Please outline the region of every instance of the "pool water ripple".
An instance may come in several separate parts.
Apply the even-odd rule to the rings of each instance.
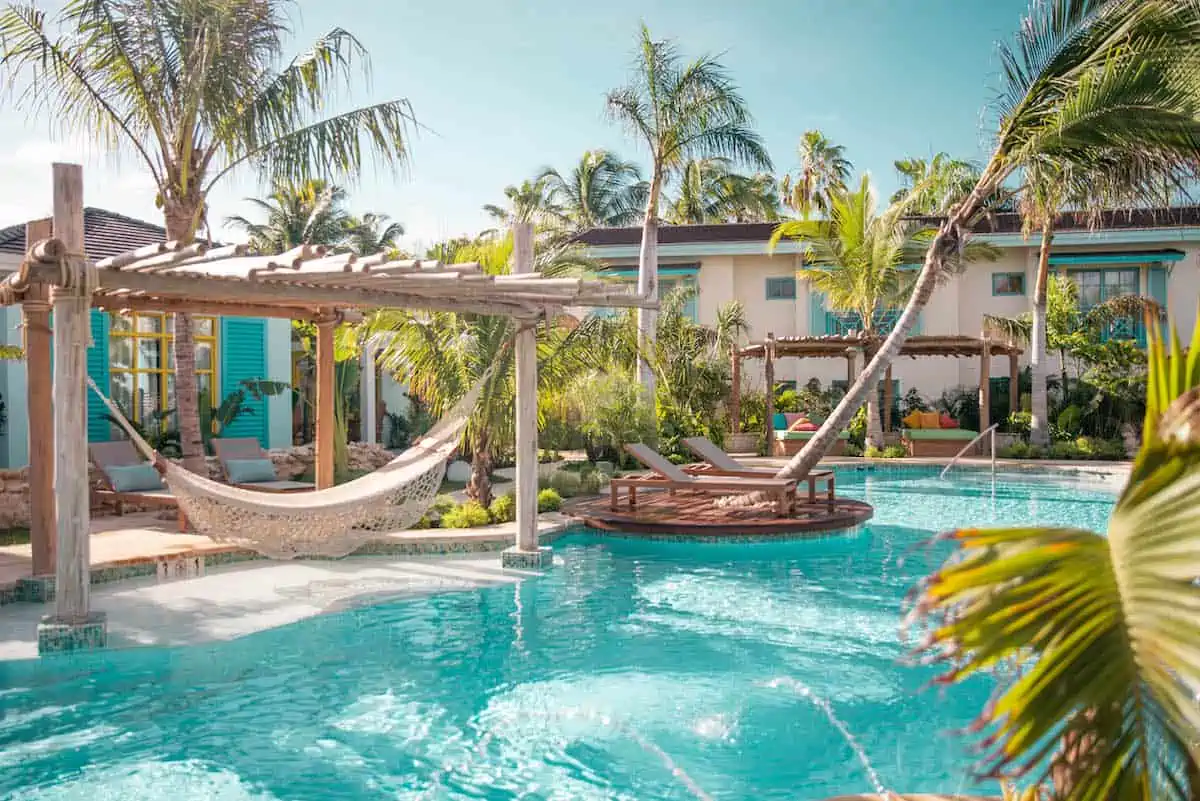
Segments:
[[[854,746],[800,687],[826,702],[889,790],[994,793],[995,787],[970,783],[971,750],[951,733],[974,717],[990,690],[982,678],[944,692],[922,691],[930,672],[903,665],[899,625],[904,596],[947,552],[916,547],[932,534],[953,526],[1041,522],[1104,528],[1113,498],[1095,488],[1025,476],[995,483],[975,473],[940,482],[929,474],[841,474],[840,491],[876,505],[876,519],[860,532],[819,540],[758,545],[682,544],[574,535],[556,544],[559,567],[527,582],[394,601],[333,614],[228,642],[185,648],[142,649],[0,665],[0,769],[0,798],[40,801],[199,801],[367,801],[403,799],[812,799],[873,789]]]

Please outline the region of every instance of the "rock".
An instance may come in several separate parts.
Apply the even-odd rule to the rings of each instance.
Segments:
[[[448,464],[446,472],[446,480],[459,483],[466,483],[471,478],[471,466],[468,462],[457,460]]]

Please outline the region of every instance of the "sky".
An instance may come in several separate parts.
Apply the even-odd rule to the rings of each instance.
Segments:
[[[299,0],[293,12],[292,54],[302,52],[325,31],[341,26],[357,36],[371,53],[371,73],[336,100],[336,109],[406,97],[422,127],[412,137],[410,164],[398,174],[371,166],[348,190],[350,211],[386,213],[406,226],[405,244],[413,249],[490,226],[481,205],[502,202],[504,186],[526,180],[546,165],[568,172],[585,149],[605,148],[645,165],[645,153],[604,115],[604,93],[627,82],[639,24],[645,21],[654,37],[672,39],[685,57],[716,53],[739,85],[780,175],[797,167],[796,145],[803,131],[816,128],[844,147],[857,172],[870,172],[883,198],[897,187],[893,160],[945,151],[962,158],[984,158],[990,147],[987,106],[997,93],[999,65],[996,44],[1013,36],[1028,0],[612,0],[601,3],[566,0]],[[82,135],[62,136],[46,119],[15,108],[12,95],[0,97],[0,227],[50,213],[50,162],[71,161],[85,165],[85,203],[160,223],[152,181],[132,156],[105,154]],[[254,215],[243,198],[267,193],[249,169],[222,182],[210,196],[210,220],[216,227],[231,214]],[[237,240],[226,227],[216,235]]]

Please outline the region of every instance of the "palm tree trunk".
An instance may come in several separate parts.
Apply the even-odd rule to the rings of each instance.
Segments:
[[[643,225],[642,240],[639,258],[638,293],[646,299],[658,302],[658,265],[657,261],[658,227],[657,211],[661,182],[660,168],[656,167],[651,183]],[[654,350],[658,312],[654,309],[639,308],[637,312],[638,342],[639,355],[638,362],[639,383],[650,402],[654,403],[656,387],[655,375],[649,357]]]
[[[1043,226],[1038,268],[1033,296],[1031,344],[1030,352],[1031,364],[1031,422],[1030,439],[1033,444],[1045,446],[1049,441],[1048,417],[1049,413],[1047,382],[1048,378],[1046,322],[1047,306],[1047,286],[1049,274],[1049,259],[1053,236],[1053,214],[1049,213]]]
[[[867,407],[866,445],[882,449],[884,442],[884,437],[881,414],[878,396],[879,386],[878,378],[868,390],[866,407]]]
[[[492,457],[488,440],[484,438],[475,444],[472,454],[471,473],[466,489],[468,499],[477,502],[485,507],[490,506],[493,499],[490,476],[492,468]]]
[[[993,161],[987,167],[970,195],[952,210],[933,238],[911,296],[895,327],[831,414],[806,446],[777,473],[778,478],[795,478],[806,475],[826,454],[858,408],[862,406],[869,392],[874,391],[881,376],[896,356],[930,298],[945,267],[947,257],[961,247],[962,230],[1005,175],[1002,167]]]
[[[199,393],[196,369],[195,345],[191,315],[177,312],[174,316],[175,407],[179,427],[183,466],[188,470],[207,477],[207,469],[199,413]],[[188,242],[194,237],[195,221],[198,217],[198,208],[189,208],[184,204],[169,201],[164,213],[167,239]]]

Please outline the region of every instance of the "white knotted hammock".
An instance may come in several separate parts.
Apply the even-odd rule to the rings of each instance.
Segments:
[[[149,459],[162,467],[165,481],[192,527],[214,540],[247,548],[277,560],[305,556],[342,557],[383,533],[410,528],[432,505],[443,480],[447,459],[453,453],[482,390],[486,375],[421,439],[383,467],[367,475],[329,489],[298,493],[269,493],[230,486],[196,474],[160,456],[89,377],[89,383],[136,446]]]

